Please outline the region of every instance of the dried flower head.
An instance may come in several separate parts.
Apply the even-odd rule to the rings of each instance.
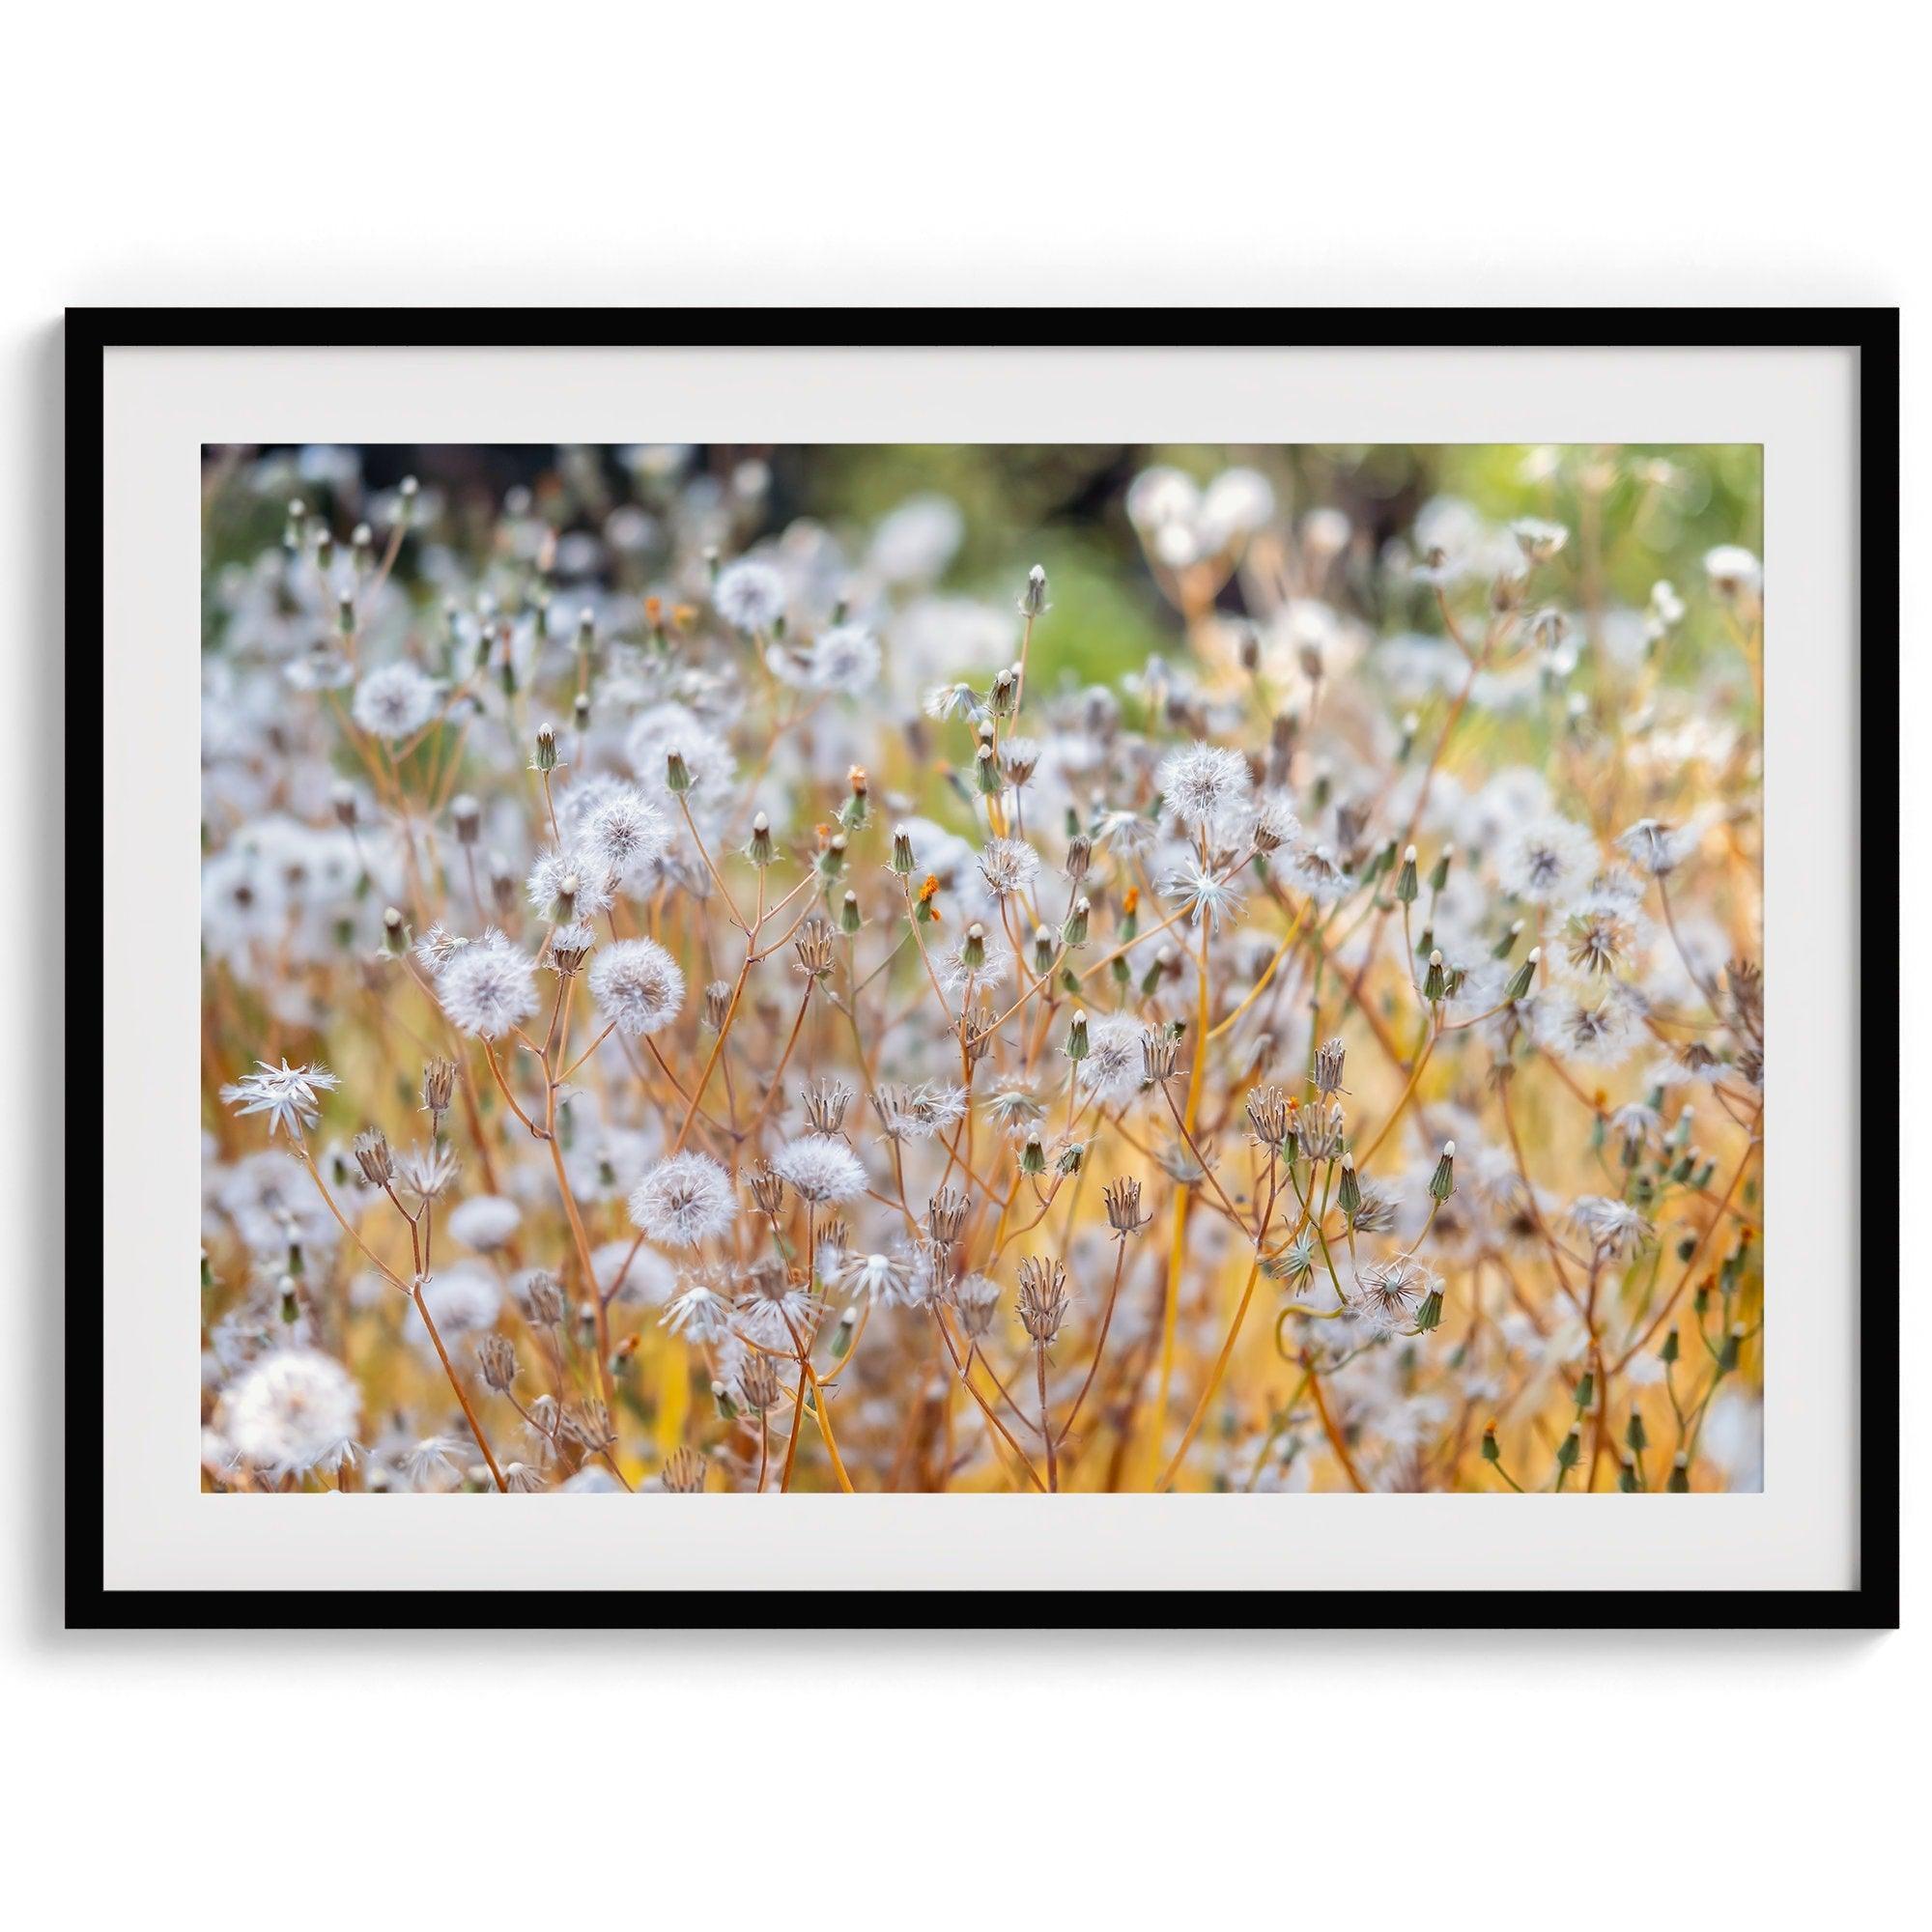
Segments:
[[[1115,1235],[1122,1239],[1137,1234],[1152,1217],[1141,1214],[1142,1186],[1138,1178],[1123,1176],[1116,1179],[1105,1190],[1104,1199],[1109,1224]]]
[[[1049,1347],[1056,1338],[1066,1314],[1068,1303],[1064,1264],[1050,1257],[1030,1257],[1020,1261],[1017,1311],[1021,1323],[1032,1340],[1041,1349]]]
[[[489,1333],[477,1343],[476,1350],[479,1369],[486,1384],[497,1393],[508,1393],[520,1371],[515,1349],[508,1340],[497,1334]]]

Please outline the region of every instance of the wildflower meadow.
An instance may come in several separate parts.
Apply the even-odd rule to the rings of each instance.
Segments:
[[[205,451],[202,689],[202,1487],[222,1492],[1666,1492],[1761,1488],[1764,1323],[1761,490],[1757,450],[1743,448],[311,447]]]

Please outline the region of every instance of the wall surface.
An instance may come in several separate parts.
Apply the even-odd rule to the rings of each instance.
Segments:
[[[0,1007],[29,1037],[28,1089],[0,1110],[0,1182],[13,1247],[0,1347],[10,1387],[0,1661],[19,1879],[109,1917],[164,1898],[289,1926],[514,1922],[536,1913],[688,1922],[776,1914],[983,1926],[997,1918],[1499,1925],[1681,1925],[1903,1889],[1921,1826],[1903,1751],[1932,1681],[1923,1631],[1887,1638],[1342,1635],[1175,1640],[1004,1629],[922,1639],[774,1634],[617,1639],[79,1639],[58,1634],[60,1133],[63,1106],[141,1105],[86,1057],[87,1012],[64,1059],[53,1021],[61,947],[87,947],[87,842],[57,866],[61,639],[60,307],[66,302],[1888,301],[1905,304],[1905,530],[1921,525],[1931,279],[1910,153],[1923,151],[1918,70],[1890,40],[1897,13],[1857,0],[1769,31],[1762,10],[1487,8],[1051,10],[990,3],[974,8],[401,8],[362,16],[193,5],[118,15],[41,8],[14,25],[0,235],[0,594],[21,707],[4,783],[34,869],[17,884]],[[1926,1497],[1908,1453],[1924,1429],[1906,1412],[1906,1619],[1921,1601]],[[1930,1341],[1924,1285],[1907,1264],[1905,1359]],[[1906,649],[1902,716],[1925,715],[1926,653]],[[1932,1074],[1917,1026],[1902,1069],[1910,1089]],[[1901,1150],[1908,1176],[1932,1159],[1922,1121]],[[1922,759],[1907,774],[1907,824],[1927,802]],[[1932,941],[1920,899],[1906,919],[1914,957]],[[1872,1040],[1867,1076],[1893,1078],[1889,1040]],[[68,1177],[81,1208],[112,1175]],[[1924,591],[1907,578],[1908,639]]]

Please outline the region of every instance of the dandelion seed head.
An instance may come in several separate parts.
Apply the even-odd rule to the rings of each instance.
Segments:
[[[1021,840],[1004,838],[989,838],[979,856],[979,867],[987,890],[999,898],[1024,893],[1034,884],[1039,869],[1039,857],[1032,846]]]
[[[321,1094],[341,1085],[337,1075],[319,1065],[293,1067],[285,1060],[276,1067],[258,1062],[257,1070],[223,1088],[221,1096],[242,1115],[267,1113],[271,1136],[279,1129],[295,1140],[320,1121]]]
[[[539,999],[534,965],[529,956],[499,932],[493,930],[452,954],[436,980],[439,1000],[451,1022],[465,1033],[486,1039],[501,1038],[536,1011]]]
[[[490,1254],[499,1251],[513,1239],[522,1220],[522,1211],[517,1203],[499,1195],[473,1195],[450,1208],[444,1224],[453,1239],[480,1253]]]
[[[721,615],[738,630],[750,633],[769,633],[785,613],[786,598],[784,580],[775,568],[757,559],[742,558],[723,568],[714,586],[713,601]]]
[[[687,1151],[659,1162],[644,1175],[628,1199],[632,1221],[648,1238],[666,1246],[691,1248],[723,1235],[735,1219],[739,1208],[726,1170],[706,1154]]]
[[[1190,828],[1210,828],[1248,801],[1252,781],[1246,758],[1236,751],[1199,742],[1168,753],[1162,760],[1154,781],[1167,808],[1181,824]]]
[[[847,1202],[863,1193],[867,1185],[865,1168],[843,1141],[828,1135],[809,1133],[791,1141],[773,1156],[771,1166],[801,1198],[815,1204]]]
[[[589,988],[601,1018],[628,1038],[639,1038],[661,1031],[682,1012],[687,990],[682,971],[667,950],[650,939],[616,940],[599,952],[589,972]]]
[[[1497,856],[1497,874],[1506,894],[1536,905],[1554,905],[1575,895],[1587,880],[1598,860],[1597,846],[1588,832],[1570,820],[1551,814],[1523,825],[1505,838]]]
[[[1230,878],[1189,854],[1162,884],[1163,895],[1176,900],[1186,912],[1190,923],[1198,928],[1204,923],[1216,933],[1225,922],[1237,922],[1245,908],[1245,898],[1235,888]]]
[[[239,1459],[273,1476],[300,1475],[315,1467],[336,1464],[355,1448],[361,1410],[360,1393],[347,1370],[332,1358],[310,1349],[290,1349],[269,1353],[225,1392],[220,1405],[221,1432]]]
[[[389,743],[412,737],[436,719],[440,698],[440,685],[412,664],[394,663],[367,673],[357,684],[352,703],[352,717],[363,730]]]

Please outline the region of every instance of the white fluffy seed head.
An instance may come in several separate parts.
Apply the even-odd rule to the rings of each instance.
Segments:
[[[647,1237],[666,1246],[693,1247],[728,1230],[737,1207],[727,1172],[718,1161],[698,1152],[683,1152],[657,1163],[644,1176],[628,1199],[633,1221]]]
[[[847,1201],[863,1193],[867,1185],[866,1170],[842,1140],[824,1134],[806,1134],[782,1149],[772,1160],[773,1169],[804,1199],[815,1204]]]
[[[1176,817],[1188,826],[1208,825],[1247,800],[1251,787],[1251,777],[1245,756],[1228,748],[1199,743],[1168,752],[1156,773],[1156,786]]]
[[[462,1032],[491,1040],[508,1033],[537,1009],[538,996],[534,965],[526,953],[495,930],[451,953],[438,976],[437,989],[445,1013]]]
[[[682,1009],[686,989],[683,973],[668,952],[652,940],[640,938],[614,942],[600,952],[588,974],[591,993],[602,1018],[629,1038],[655,1034],[672,1021]]]
[[[224,1395],[219,1415],[223,1432],[244,1461],[275,1474],[296,1474],[339,1461],[354,1445],[360,1415],[360,1392],[347,1371],[332,1358],[311,1350],[294,1349],[275,1351],[257,1361]]]

